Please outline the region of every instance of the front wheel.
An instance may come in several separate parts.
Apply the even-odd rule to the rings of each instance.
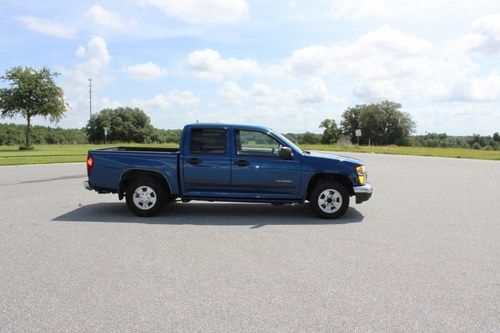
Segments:
[[[162,184],[152,178],[144,177],[135,180],[130,183],[126,190],[126,203],[130,210],[135,214],[139,216],[149,217],[158,214],[161,210],[166,200],[166,191]]]
[[[349,205],[349,194],[347,189],[342,184],[332,181],[328,181],[317,184],[313,189],[309,197],[309,203],[318,216],[325,219],[334,219],[343,215],[346,211]]]

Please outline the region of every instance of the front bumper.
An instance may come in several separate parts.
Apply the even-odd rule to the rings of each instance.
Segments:
[[[366,185],[361,186],[357,186],[353,187],[356,199],[356,203],[358,204],[363,202],[369,200],[372,195],[373,191],[373,187],[368,183],[364,184]]]
[[[91,188],[90,184],[88,180],[84,181],[83,180],[83,184],[84,188],[88,190],[92,190],[92,186]]]

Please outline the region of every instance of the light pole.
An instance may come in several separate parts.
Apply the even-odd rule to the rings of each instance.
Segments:
[[[92,79],[90,78],[88,79],[89,83],[89,119],[91,118],[92,114]]]

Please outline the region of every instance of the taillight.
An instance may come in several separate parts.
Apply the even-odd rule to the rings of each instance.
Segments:
[[[94,160],[92,156],[89,155],[87,158],[86,162],[87,168],[87,174],[89,175],[94,164]]]

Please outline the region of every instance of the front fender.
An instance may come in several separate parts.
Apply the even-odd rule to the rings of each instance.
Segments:
[[[359,163],[348,160],[333,159],[331,158],[325,159],[320,157],[310,156],[303,156],[305,157],[302,161],[302,169],[301,184],[305,184],[301,187],[300,198],[305,199],[307,195],[307,191],[311,180],[314,176],[319,174],[332,175],[336,175],[344,177],[348,179],[351,187],[358,185],[357,180],[357,176],[355,168]]]

